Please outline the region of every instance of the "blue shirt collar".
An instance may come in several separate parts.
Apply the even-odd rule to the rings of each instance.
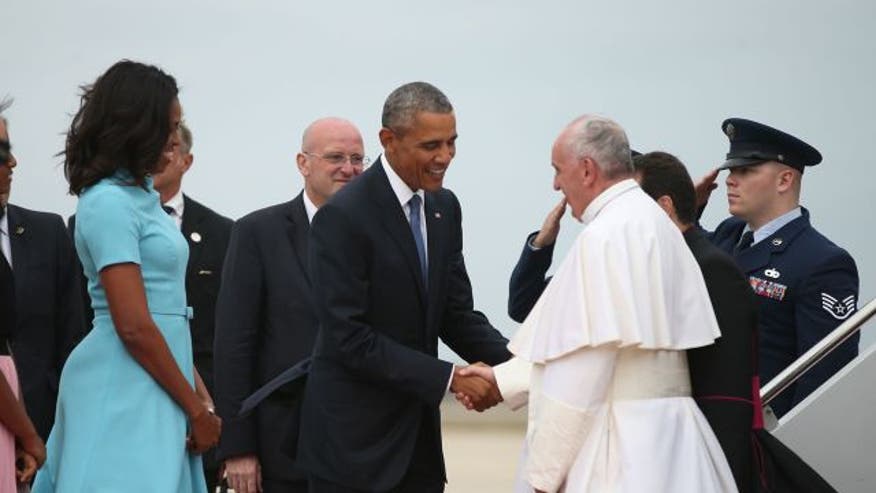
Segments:
[[[772,220],[754,232],[752,245],[756,244],[766,238],[770,237],[783,227],[794,220],[802,216],[802,212],[801,207],[798,206],[790,211]],[[746,224],[742,234],[751,230],[750,226]]]

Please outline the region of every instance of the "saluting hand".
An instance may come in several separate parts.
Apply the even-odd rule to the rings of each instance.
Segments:
[[[560,201],[549,213],[545,219],[541,229],[537,235],[533,240],[533,246],[540,248],[553,244],[556,240],[560,229],[560,222],[565,211],[567,202],[564,196]]]
[[[711,192],[717,188],[716,178],[718,177],[719,169],[713,169],[705,175],[695,184],[696,200],[696,205],[698,209],[706,205],[709,199]]]

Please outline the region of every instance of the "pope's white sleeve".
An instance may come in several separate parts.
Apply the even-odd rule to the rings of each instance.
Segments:
[[[542,380],[541,393],[538,397],[538,414],[530,441],[526,473],[528,481],[534,488],[550,492],[556,491],[561,487],[585,440],[595,417],[606,400],[613,376],[617,350],[616,346],[593,348],[587,347],[546,363]]]
[[[516,410],[528,404],[531,368],[531,363],[519,357],[514,357],[501,364],[493,367],[494,373],[498,387],[503,399],[504,404],[512,410]]]

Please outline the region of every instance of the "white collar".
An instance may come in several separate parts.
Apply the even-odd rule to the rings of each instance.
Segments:
[[[302,194],[305,210],[307,217],[309,223],[312,223],[313,218],[316,213],[318,208],[313,202],[310,198],[306,190],[304,190]]]
[[[601,210],[610,202],[615,198],[624,193],[639,186],[634,179],[630,178],[616,183],[612,185],[600,193],[586,208],[581,218],[581,222],[586,225],[593,221]]]
[[[403,209],[415,194],[419,196],[423,201],[424,197],[424,193],[423,190],[414,191],[400,178],[392,167],[384,154],[380,158],[381,163],[389,181],[391,187]]]
[[[181,188],[177,193],[166,202],[161,205],[164,207],[169,207],[174,210],[174,215],[180,218],[184,217],[183,216],[184,208],[184,201],[183,194]]]
[[[8,231],[9,227],[8,226],[8,215],[9,211],[8,208],[8,204],[6,207],[6,213],[0,219],[0,232],[8,237],[9,236]]]

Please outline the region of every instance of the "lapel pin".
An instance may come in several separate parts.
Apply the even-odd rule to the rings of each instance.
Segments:
[[[25,227],[21,225],[18,225],[15,230],[15,234],[20,236],[21,235],[25,232]]]
[[[202,236],[197,232],[193,232],[190,234],[190,238],[193,242],[197,243],[201,242],[202,238]]]
[[[440,212],[436,212],[435,211],[434,216],[436,219],[440,219],[441,217],[441,216]]]
[[[776,238],[771,241],[773,246],[779,246],[783,244],[783,240],[780,238]]]
[[[775,279],[779,278],[781,274],[778,270],[774,268],[771,268],[764,271],[764,275],[771,278]]]

